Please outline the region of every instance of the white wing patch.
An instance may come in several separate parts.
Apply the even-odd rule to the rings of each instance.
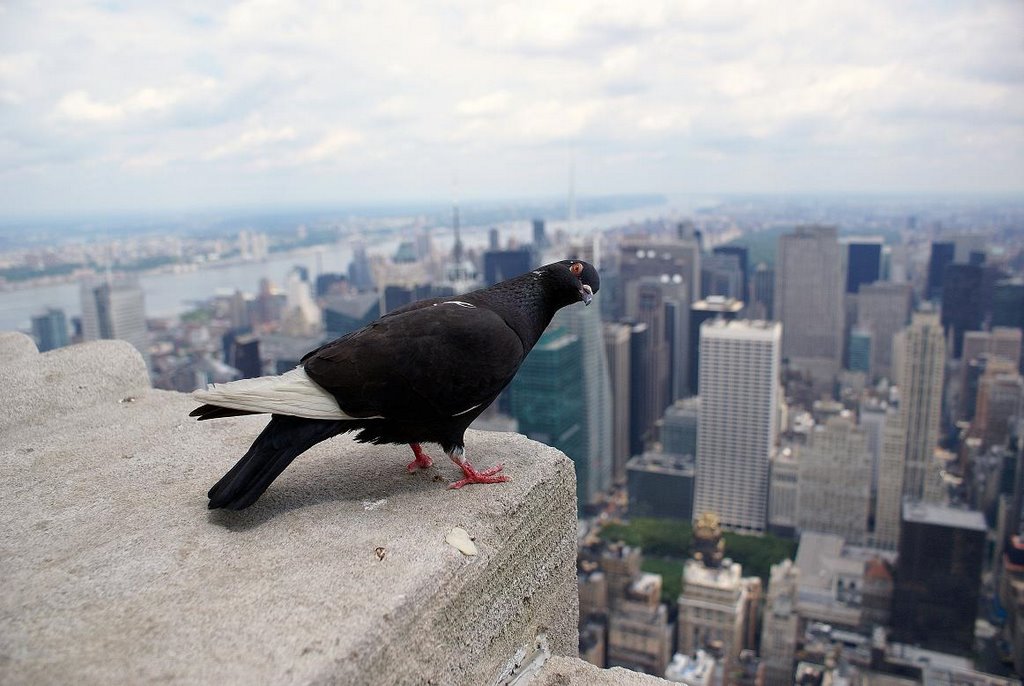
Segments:
[[[475,308],[476,306],[470,303],[462,301],[445,301],[438,304],[451,304],[466,308]]]
[[[263,413],[274,413],[313,419],[331,419],[335,420],[358,419],[345,414],[340,408],[335,398],[307,376],[304,368],[300,366],[280,376],[269,376],[241,380],[219,385],[211,385],[207,389],[194,391],[192,395],[198,401],[228,408]]]

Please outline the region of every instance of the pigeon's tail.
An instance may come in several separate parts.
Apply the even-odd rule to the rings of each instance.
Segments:
[[[341,410],[335,397],[311,380],[303,367],[298,367],[282,375],[253,378],[215,385],[193,392],[193,398],[206,404],[193,411],[190,416],[198,416],[200,420],[245,414],[262,413],[285,414],[297,417],[328,420],[354,419]],[[223,412],[215,413],[206,410],[207,405],[222,408]],[[226,410],[236,410],[232,414]]]
[[[348,430],[351,426],[342,421],[314,420],[274,414],[269,423],[238,463],[213,486],[208,493],[210,509],[224,508],[234,510],[243,509],[254,503],[287,466],[299,455],[318,443]]]

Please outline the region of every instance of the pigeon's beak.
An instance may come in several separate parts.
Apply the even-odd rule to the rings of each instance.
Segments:
[[[582,300],[585,304],[585,306],[589,306],[591,304],[593,297],[593,291],[589,285],[584,284],[580,291]]]

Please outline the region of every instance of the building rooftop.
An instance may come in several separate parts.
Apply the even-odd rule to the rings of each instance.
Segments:
[[[977,511],[968,510],[917,501],[904,501],[903,506],[903,517],[904,521],[954,528],[974,530],[983,532],[987,530],[983,514]]]
[[[739,319],[729,320],[717,318],[704,323],[701,327],[701,337],[717,337],[744,338],[760,340],[770,340],[776,337],[780,337],[782,328],[779,322],[760,320],[753,320]]]
[[[649,451],[633,457],[626,464],[626,469],[632,469],[678,476],[695,476],[695,458],[691,455],[684,455],[673,453],[655,452]]]

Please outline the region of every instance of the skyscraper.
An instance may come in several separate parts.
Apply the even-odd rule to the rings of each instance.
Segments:
[[[981,439],[981,449],[986,451],[989,447],[1004,445],[1010,436],[1013,420],[1019,417],[1024,409],[1024,380],[1018,372],[1018,366],[1010,361],[997,357],[993,357],[987,361],[984,372],[978,382],[975,413],[970,431],[971,435]]]
[[[751,313],[750,318],[757,319],[774,319],[775,270],[762,263],[758,263],[754,270],[751,281],[750,304]]]
[[[573,460],[576,472],[578,504],[581,510],[593,501],[597,493],[591,490],[594,480],[587,459],[587,443],[581,342],[579,338],[559,327],[546,331],[527,357],[510,386],[512,414],[518,420],[520,432],[533,439],[559,449]]]
[[[890,377],[892,360],[892,342],[897,332],[906,326],[910,318],[912,303],[912,287],[904,283],[876,282],[860,286],[857,297],[857,321],[859,326],[869,328],[873,334],[869,370],[871,376]]]
[[[901,507],[904,496],[916,501],[923,500],[926,494],[925,484],[933,465],[933,453],[938,444],[940,428],[945,354],[945,342],[938,316],[931,312],[914,313],[911,325],[899,333],[894,344],[896,381],[900,392],[900,404],[895,417],[887,423],[884,436],[878,486],[875,521],[876,546],[893,550],[898,543]]]
[[[116,339],[125,340],[137,348],[149,365],[148,338],[145,319],[144,293],[137,281],[130,280],[117,282],[107,281],[99,285],[87,283],[82,284],[81,291],[83,340]]]
[[[733,254],[717,252],[709,256],[702,256],[701,293],[703,297],[718,296],[744,300],[743,287],[745,277],[740,260],[740,256]]]
[[[993,290],[992,321],[992,326],[1001,326],[1012,327],[1020,329],[1024,328],[1024,279],[1018,278],[1000,280],[995,285]]]
[[[698,299],[701,285],[701,262],[698,244],[695,239],[643,238],[630,238],[620,243],[619,264],[619,283],[621,284],[616,315],[618,319],[626,315],[626,291],[630,283],[644,277],[660,278],[665,276],[674,281],[679,277],[678,282],[684,284],[687,290],[688,303]]]
[[[973,653],[975,623],[980,591],[982,566],[985,554],[986,526],[982,513],[920,503],[906,503],[903,510],[903,529],[900,539],[892,617],[893,636],[895,640],[943,652],[965,655]]]
[[[750,295],[750,276],[749,253],[747,246],[735,245],[724,245],[713,248],[713,254],[720,255],[732,255],[737,257],[742,274],[742,282],[740,294],[734,297],[745,302],[749,301]]]
[[[586,436],[585,459],[588,465],[587,474],[590,481],[586,486],[586,493],[593,494],[610,491],[613,475],[613,399],[610,382],[608,360],[603,339],[603,329],[599,311],[592,307],[576,307],[559,310],[551,326],[563,328],[568,333],[578,338],[580,344],[584,426]]]
[[[649,363],[649,356],[651,332],[647,324],[641,322],[632,324],[630,328],[630,347],[629,416],[629,451],[631,456],[642,453],[651,428],[658,415],[653,408],[649,386],[655,381],[652,377],[652,367]]]
[[[882,253],[883,239],[876,237],[865,237],[863,238],[850,238],[844,241],[846,245],[847,265],[846,293],[853,294],[858,293],[862,285],[874,283],[879,280],[881,275]]]
[[[944,272],[947,265],[953,262],[956,249],[954,242],[932,242],[928,268],[926,294],[928,300],[937,301],[941,299],[943,286]]]
[[[977,331],[983,327],[985,304],[982,297],[983,287],[983,267],[974,264],[952,263],[947,265],[943,273],[941,316],[941,323],[947,335],[952,335],[953,346],[952,357],[960,360],[964,335],[966,331]]]
[[[541,250],[549,246],[549,242],[546,233],[544,219],[538,218],[532,219],[532,232],[533,244],[536,250]]]
[[[873,332],[869,327],[855,326],[850,333],[847,350],[847,361],[846,368],[851,371],[862,372],[870,377],[871,371],[871,362],[873,342]]]
[[[867,442],[867,434],[848,417],[835,415],[824,424],[814,427],[805,446],[800,450],[797,521],[799,530],[840,535],[852,545],[864,545],[866,541],[870,514],[872,461]]]
[[[513,250],[489,250],[484,253],[484,275],[485,285],[489,286],[525,273],[535,266],[534,251],[527,247]]]
[[[697,437],[700,408],[700,397],[693,397],[677,401],[665,411],[664,415],[660,422],[660,440],[663,452],[685,455],[696,455],[697,449]]]
[[[626,476],[625,466],[630,457],[630,401],[631,397],[630,382],[631,375],[630,364],[631,326],[624,324],[607,322],[604,326],[604,340],[612,397],[612,442],[613,480],[620,483]]]
[[[782,327],[778,323],[714,320],[701,327],[701,357],[699,369],[701,398],[697,451],[695,513],[717,512],[724,527],[745,532],[764,532],[766,523],[769,459],[776,441]]]
[[[683,378],[681,368],[686,352],[685,334],[689,300],[685,283],[680,275],[670,278],[666,275],[660,277],[641,276],[627,284],[627,316],[630,320],[646,323],[650,330],[648,354],[642,362],[651,367],[649,375],[654,381],[643,390],[650,394],[650,404],[653,422],[678,395]]]
[[[817,382],[824,384],[838,371],[841,362],[843,317],[841,253],[835,227],[806,226],[796,228],[794,233],[781,235],[778,244],[774,306],[776,319],[782,323],[782,355],[793,364],[810,372]]]
[[[44,352],[66,346],[69,342],[66,314],[62,309],[49,308],[42,314],[32,317],[31,321],[33,336],[40,352]]]
[[[729,320],[735,319],[743,308],[743,302],[735,299],[718,296],[710,296],[694,303],[690,308],[687,363],[686,372],[687,390],[690,395],[699,395],[699,378],[698,373],[700,349],[700,328],[703,323],[718,318]]]

